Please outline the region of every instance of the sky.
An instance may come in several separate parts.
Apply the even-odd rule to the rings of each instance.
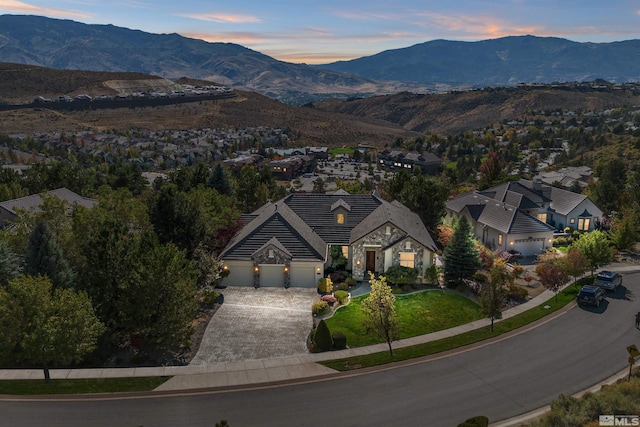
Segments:
[[[636,0],[483,0],[314,0],[238,0],[234,1],[196,0],[72,0],[65,1],[0,0],[0,14],[35,15],[72,20],[89,24],[107,24],[159,34],[174,33],[211,42],[236,43],[283,61],[297,63],[320,64],[357,58],[438,39],[465,41],[471,42],[508,36],[527,35],[560,37],[579,42],[607,42],[640,39],[640,3]]]

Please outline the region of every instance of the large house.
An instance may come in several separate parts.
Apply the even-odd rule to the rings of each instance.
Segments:
[[[37,211],[43,202],[41,195],[36,194],[25,197],[0,202],[0,227],[5,227],[11,224],[17,216],[19,211],[22,210],[33,212]],[[81,196],[78,194],[66,188],[60,188],[44,193],[50,196],[56,197],[66,202],[71,206],[83,206],[91,209],[97,202],[97,200]]]
[[[442,160],[435,155],[427,152],[422,154],[414,151],[408,152],[402,150],[390,149],[386,149],[378,154],[378,160],[381,165],[387,167],[394,169],[403,169],[411,171],[416,167],[420,168],[423,174],[435,175],[439,173]]]
[[[368,280],[367,271],[383,273],[391,266],[401,265],[418,269],[420,276],[433,264],[436,244],[417,214],[397,201],[389,203],[374,195],[353,195],[341,191],[331,194],[309,193],[294,193],[274,203],[268,203],[253,213],[243,217],[244,226],[221,253],[220,257],[229,274],[222,282],[224,286],[276,286],[315,287],[332,261],[329,255],[331,246],[339,246],[347,261],[347,268],[356,280]]]
[[[590,231],[596,228],[602,219],[602,211],[586,196],[544,184],[540,180],[532,181],[522,180],[507,183],[481,191],[476,191],[464,194],[446,202],[447,221],[464,214],[470,220],[475,237],[481,242],[493,250],[516,250],[525,255],[536,255],[552,247],[553,232],[569,227],[577,230]]]

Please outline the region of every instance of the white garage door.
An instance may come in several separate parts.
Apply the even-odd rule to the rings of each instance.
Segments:
[[[229,270],[229,276],[228,276],[222,280],[222,285],[229,286],[254,286],[253,269],[253,262],[244,262],[240,261],[234,262],[230,261],[225,263]]]
[[[523,256],[537,255],[543,251],[545,240],[544,238],[536,238],[538,239],[516,240],[515,243],[515,249],[522,253]]]
[[[260,271],[260,287],[284,287],[284,265],[259,265]]]
[[[316,275],[314,267],[303,267],[291,265],[291,269],[290,280],[290,285],[294,287],[302,287],[315,288],[317,285],[315,277]]]

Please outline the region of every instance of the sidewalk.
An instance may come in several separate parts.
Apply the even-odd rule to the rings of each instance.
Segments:
[[[317,363],[317,362],[373,353],[389,351],[386,343],[375,345],[329,352],[240,362],[223,362],[200,366],[180,366],[125,368],[59,369],[50,369],[51,378],[56,379],[136,377],[141,376],[173,376],[155,390],[165,391],[255,385],[337,374],[338,372]],[[481,319],[467,324],[425,335],[410,338],[394,342],[393,348],[400,348],[429,342],[457,335],[472,330],[489,326],[490,319]],[[39,369],[0,369],[0,380],[31,379],[43,379],[43,371]],[[503,314],[504,320],[539,305],[554,296],[553,292],[547,290],[525,303],[506,310]]]

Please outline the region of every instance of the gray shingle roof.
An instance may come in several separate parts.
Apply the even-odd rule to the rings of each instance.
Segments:
[[[40,194],[32,195],[16,199],[0,202],[0,207],[1,207],[15,215],[15,209],[35,210],[44,202]],[[97,203],[96,199],[87,198],[79,195],[66,188],[60,188],[45,193],[46,194],[57,197],[73,206],[84,206],[88,208],[92,207]]]
[[[387,223],[393,224],[419,243],[431,250],[436,250],[436,244],[417,214],[412,212],[399,202],[388,203],[373,195],[294,193],[275,203],[268,203],[251,214],[242,217],[246,225],[237,233],[220,255],[223,259],[249,259],[257,251],[274,240],[289,252],[294,260],[326,260],[327,250],[329,244],[346,246],[370,232]],[[345,214],[345,224],[337,224],[334,209],[339,206],[351,208]]]

